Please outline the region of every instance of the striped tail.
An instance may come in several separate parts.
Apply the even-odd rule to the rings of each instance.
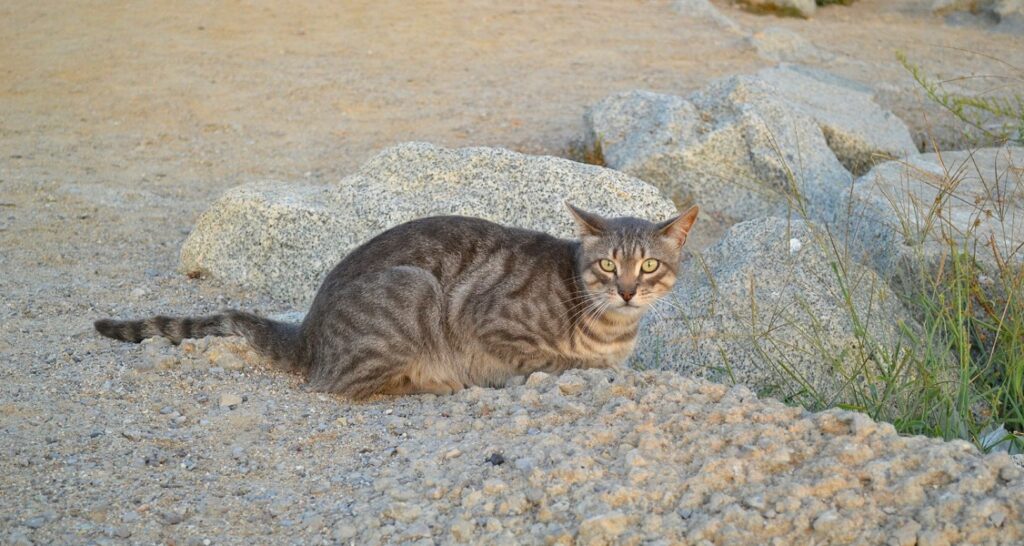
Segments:
[[[95,321],[94,326],[100,334],[114,339],[136,343],[151,337],[165,337],[176,345],[184,339],[212,336],[242,336],[259,352],[293,368],[299,364],[299,325],[270,320],[251,313],[232,310],[221,314],[198,317],[178,318],[158,316],[143,320],[127,321],[104,319]]]

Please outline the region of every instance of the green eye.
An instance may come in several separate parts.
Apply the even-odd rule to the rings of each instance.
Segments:
[[[606,272],[614,272],[616,268],[614,262],[610,260],[606,259],[602,259],[599,263],[601,269]]]
[[[641,264],[641,268],[642,272],[647,273],[651,273],[657,270],[660,264],[659,260],[653,259],[647,259]]]

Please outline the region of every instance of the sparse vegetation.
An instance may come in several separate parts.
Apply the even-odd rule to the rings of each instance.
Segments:
[[[858,342],[842,354],[835,354],[815,322],[817,317],[809,306],[791,305],[785,309],[751,309],[749,314],[773,317],[772,327],[751,323],[749,334],[753,347],[778,377],[777,388],[765,393],[816,411],[835,406],[861,411],[876,419],[892,422],[899,432],[969,440],[982,449],[1007,449],[1014,453],[1024,452],[1024,241],[1011,235],[1024,221],[1018,204],[1024,193],[1024,165],[1011,165],[994,174],[992,163],[979,164],[971,154],[966,161],[946,162],[939,153],[942,175],[933,178],[939,191],[932,203],[919,203],[920,212],[904,211],[900,220],[911,249],[920,249],[925,241],[942,248],[941,257],[911,251],[894,290],[919,324],[904,325],[901,344],[872,338],[871,321],[892,321],[893,317],[859,311],[850,296],[857,291],[877,289],[851,273],[851,255],[843,243],[850,235],[833,227],[814,229],[814,243],[829,255],[843,305]],[[1019,94],[1008,98],[964,96],[945,89],[947,81],[935,81],[900,53],[899,58],[930,99],[988,137],[988,142],[1024,144],[1024,101]],[[833,397],[815,390],[810,380],[788,362],[785,351],[763,351],[763,347],[810,347],[842,377],[845,388]],[[980,179],[986,199],[967,202],[956,191],[967,176]],[[983,219],[998,218],[1010,233],[992,236],[979,230]],[[809,216],[791,174],[792,211],[807,220]],[[787,331],[803,337],[798,345],[777,335],[778,320],[786,320]],[[1024,82],[1024,72],[1018,70],[1003,81]]]
[[[766,4],[754,2],[748,2],[743,0],[739,0],[738,3],[744,10],[754,14],[765,15],[772,15],[780,17],[786,17],[807,18],[798,8],[785,6],[780,6],[773,4]]]
[[[817,347],[817,357],[824,358],[843,379],[847,388],[833,398],[814,390],[810,382],[779,353],[761,350],[760,355],[778,375],[778,391],[770,394],[815,410],[836,406],[861,411],[876,419],[892,422],[899,432],[969,440],[983,449],[1008,449],[1019,454],[1024,448],[1024,241],[1014,241],[1007,249],[978,231],[980,218],[996,215],[1009,227],[1024,223],[1011,203],[1024,193],[1024,165],[1014,165],[993,177],[991,164],[979,165],[972,160],[953,165],[945,164],[938,198],[927,209],[927,231],[916,235],[943,246],[943,257],[938,261],[915,253],[900,285],[917,287],[899,294],[906,308],[917,318],[921,325],[901,325],[905,341],[895,344],[871,337],[869,323],[894,319],[877,313],[861,314],[849,295],[858,290],[875,290],[849,272],[850,256],[842,242],[847,235],[828,228],[815,229],[815,243],[831,257],[835,278],[842,289],[842,302],[859,343],[843,354],[834,354],[815,323],[813,308],[757,309],[761,315],[787,317],[791,325],[806,321],[798,329],[805,346]],[[981,177],[991,201],[975,203],[966,227],[959,210],[954,218],[952,202],[960,199],[955,191],[966,175]],[[775,339],[772,329],[750,325],[754,347],[792,345],[792,339]],[[792,209],[806,219],[797,194]],[[904,225],[913,225],[913,219],[903,217]]]
[[[799,8],[789,6],[782,6],[772,3],[753,2],[746,0],[737,0],[737,3],[746,11],[757,14],[772,15],[782,17],[787,17],[808,18]],[[815,4],[818,6],[841,5],[846,6],[853,4],[856,0],[815,0]]]
[[[989,140],[997,144],[1011,142],[1024,145],[1024,95],[1013,90],[1024,89],[1024,69],[1009,64],[1004,61],[999,62],[1008,70],[1003,74],[965,76],[939,80],[927,75],[921,67],[909,61],[904,53],[897,51],[897,59],[912,76],[925,92],[928,98],[948,111],[968,126],[979,132]],[[986,94],[970,95],[948,89],[949,84],[970,79],[986,79],[995,83]],[[997,95],[996,92],[1010,90],[1009,94]]]

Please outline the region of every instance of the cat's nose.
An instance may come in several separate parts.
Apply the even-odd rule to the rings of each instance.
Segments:
[[[636,290],[635,288],[630,290],[619,288],[618,292],[624,301],[629,302],[635,294]]]

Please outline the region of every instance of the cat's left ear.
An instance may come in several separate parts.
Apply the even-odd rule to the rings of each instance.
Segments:
[[[596,214],[588,212],[578,208],[567,201],[565,203],[578,227],[578,232],[581,237],[590,236],[599,236],[603,234],[606,228],[606,220],[602,217]]]
[[[689,232],[696,220],[700,209],[695,205],[685,212],[658,225],[657,227],[659,234],[672,240],[676,243],[677,247],[681,248],[685,242]]]

